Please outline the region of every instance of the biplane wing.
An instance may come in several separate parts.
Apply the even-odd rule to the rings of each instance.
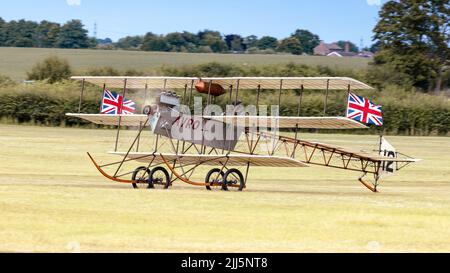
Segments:
[[[242,127],[261,127],[272,128],[274,127],[284,129],[290,128],[311,129],[366,129],[366,126],[356,121],[343,117],[282,117],[230,116],[204,116],[203,118],[217,121]],[[116,115],[94,114],[74,114],[68,113],[68,117],[80,118],[98,125],[118,126],[120,116],[121,118],[121,125],[137,127],[145,123],[148,117],[147,115]]]
[[[148,117],[147,115],[117,115],[95,114],[72,114],[70,113],[65,116],[76,118],[78,118],[100,125],[117,126],[119,123],[119,118],[122,126],[127,126],[136,127],[142,125],[147,121]]]
[[[264,116],[206,116],[203,118],[219,121],[241,127],[254,127],[271,128],[292,129],[296,128],[303,129],[367,129],[367,126],[354,120],[343,117],[286,117],[280,116],[276,117]]]
[[[106,85],[110,88],[123,88],[126,80],[126,88],[131,89],[182,89],[193,86],[201,81],[206,82],[210,82],[221,85],[224,88],[234,87],[242,90],[259,88],[263,90],[276,90],[280,89],[285,90],[299,89],[320,90],[348,90],[349,86],[353,90],[369,90],[373,89],[371,86],[354,79],[346,77],[234,77],[222,78],[218,77],[214,78],[178,77],[106,77],[84,76],[75,76],[71,79],[83,81],[100,86]]]
[[[256,167],[308,167],[308,165],[302,162],[292,158],[272,156],[250,155],[206,155],[184,154],[175,155],[177,154],[159,153],[129,153],[129,154],[121,152],[110,152],[110,154],[122,156],[126,156],[130,160],[146,163],[153,162],[153,164],[163,164],[165,160],[169,162],[177,161],[185,166],[190,165],[198,165],[219,166],[223,165],[239,167],[240,166],[246,166],[249,164]]]

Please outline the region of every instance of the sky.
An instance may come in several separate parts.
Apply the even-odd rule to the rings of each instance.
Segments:
[[[386,0],[281,0],[228,0],[224,1],[202,0],[123,0],[1,0],[0,5],[0,17],[7,21],[22,19],[37,21],[47,20],[62,23],[72,19],[81,19],[93,37],[94,31],[94,25],[97,24],[97,38],[104,38],[108,37],[114,40],[130,35],[142,35],[150,31],[157,34],[164,34],[177,31],[185,31],[196,32],[206,29],[216,30],[224,34],[256,35],[260,37],[268,35],[281,39],[289,36],[298,28],[307,29],[318,35],[326,42],[334,42],[340,40],[349,40],[360,46],[362,40],[364,46],[372,44],[373,29],[376,23],[381,6]]]

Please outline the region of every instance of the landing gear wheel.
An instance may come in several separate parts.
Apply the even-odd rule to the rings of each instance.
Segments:
[[[168,189],[171,185],[171,182],[170,177],[168,172],[165,168],[161,167],[156,167],[150,172],[149,187],[149,188],[153,189],[158,188]]]
[[[139,167],[133,172],[132,179],[134,181],[138,181],[138,183],[133,183],[132,185],[134,189],[150,188],[150,185],[148,181],[150,177],[150,173],[151,171],[146,167]]]
[[[205,180],[206,183],[212,183],[212,185],[210,186],[206,186],[206,189],[210,191],[212,190],[212,188],[218,187],[222,187],[223,190],[224,184],[223,185],[224,177],[224,172],[220,169],[216,169],[218,168],[214,169],[213,169],[210,171],[208,173]]]
[[[151,115],[152,111],[152,110],[151,106],[148,105],[144,107],[143,110],[143,114],[149,116],[147,115]]]
[[[234,189],[242,192],[245,187],[245,183],[243,173],[236,169],[230,169],[225,173],[224,178],[224,184],[223,189],[227,191],[231,189]]]

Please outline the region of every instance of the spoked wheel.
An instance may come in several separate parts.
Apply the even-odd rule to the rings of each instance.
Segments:
[[[236,169],[230,169],[225,173],[224,178],[224,185],[223,189],[227,191],[229,190],[233,190],[242,191],[245,187],[245,183],[243,173]]]
[[[210,186],[206,186],[206,189],[210,191],[214,188],[218,188],[219,187],[223,189],[224,185],[223,180],[224,182],[224,175],[225,175],[223,171],[219,169],[211,169],[213,170],[209,171],[204,182],[212,184]]]
[[[138,181],[138,183],[134,183],[132,184],[133,188],[138,189],[146,188],[150,188],[149,180],[151,171],[146,167],[139,167],[133,172],[132,179],[134,181]]]
[[[171,185],[170,177],[168,172],[165,168],[161,167],[156,167],[150,172],[149,187],[153,189],[156,188],[168,189]]]

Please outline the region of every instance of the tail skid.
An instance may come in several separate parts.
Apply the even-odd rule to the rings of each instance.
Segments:
[[[421,160],[413,158],[404,154],[397,152],[396,148],[387,141],[385,137],[380,136],[379,150],[377,151],[379,155],[388,159],[378,163],[378,171],[374,175],[374,183],[364,180],[368,173],[364,173],[358,180],[362,184],[371,191],[378,194],[378,185],[381,178],[395,175],[398,171],[411,164],[421,161]]]
[[[368,189],[372,192],[375,193],[379,193],[378,188],[378,178],[376,178],[376,182],[375,183],[371,183],[364,180],[362,179],[367,175],[365,174],[358,179],[361,184],[362,184]]]

